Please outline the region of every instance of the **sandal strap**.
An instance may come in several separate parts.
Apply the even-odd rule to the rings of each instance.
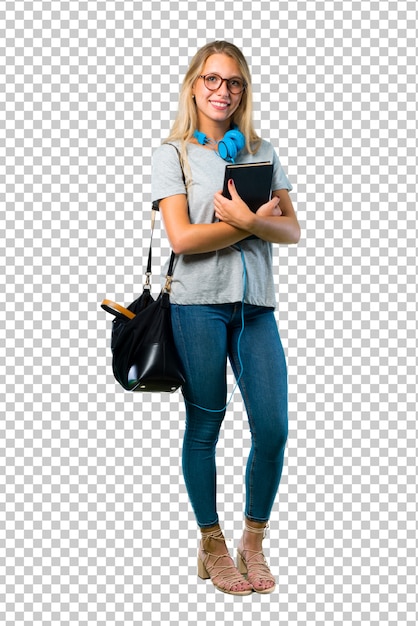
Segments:
[[[252,584],[256,579],[261,580],[267,580],[275,582],[275,579],[271,572],[268,564],[262,551],[257,551],[248,549],[238,550],[238,551],[247,568],[248,575],[248,579]],[[258,560],[254,562],[254,558],[260,555],[262,557],[262,561]],[[247,556],[247,552],[252,554]]]
[[[263,538],[265,538],[266,534],[267,531],[269,527],[269,523],[267,521],[266,525],[260,528],[256,528],[251,526],[245,520],[245,530],[251,533],[256,534],[263,534]]]
[[[269,569],[264,553],[261,551],[257,551],[249,549],[238,550],[245,561],[248,568],[249,569],[258,567],[265,568]],[[262,556],[262,561],[254,561],[254,558],[258,556]],[[244,553],[254,553],[248,556],[244,555]]]
[[[220,541],[227,541],[229,540],[225,538],[221,529],[216,529],[218,530],[207,532],[201,532],[201,536],[202,542],[210,538]]]
[[[243,576],[238,572],[233,563],[230,565],[217,565],[219,559],[226,557],[231,558],[229,554],[217,555],[204,551],[206,556],[203,562],[206,569],[212,581],[217,584],[217,586],[230,589],[236,584],[243,582]],[[208,562],[209,557],[214,557],[215,560],[210,564]]]

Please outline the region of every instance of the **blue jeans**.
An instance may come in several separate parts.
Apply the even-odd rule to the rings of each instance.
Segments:
[[[202,529],[218,523],[216,504],[216,475],[215,452],[221,425],[224,419],[227,389],[226,380],[227,357],[237,379],[241,371],[237,347],[242,325],[242,303],[214,305],[171,305],[173,331],[178,351],[184,367],[186,382],[182,389],[186,408],[186,427],[182,455],[183,473],[187,490],[198,524]],[[272,309],[244,304],[245,325],[240,342],[240,350],[243,373],[239,385],[248,417],[251,436],[251,448],[247,463],[245,476],[246,494],[245,515],[251,521],[268,522],[280,481],[288,430],[287,371],[284,352]],[[209,412],[194,405],[217,411]]]

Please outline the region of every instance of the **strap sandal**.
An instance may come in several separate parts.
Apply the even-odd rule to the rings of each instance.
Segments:
[[[270,594],[275,590],[276,582],[270,570],[262,550],[258,551],[244,548],[242,549],[238,548],[237,553],[237,567],[240,573],[247,576],[247,580],[252,584],[254,591],[261,594]],[[256,534],[262,534],[264,539],[266,535],[266,531],[269,526],[268,524],[262,528],[254,528],[245,523],[245,531]],[[266,589],[265,582],[271,583]]]
[[[225,554],[218,555],[208,552],[204,549],[204,545],[208,538],[220,541],[225,541],[221,529],[208,533],[202,533],[202,539],[200,548],[198,554],[198,575],[202,580],[210,579],[217,590],[230,595],[242,596],[251,595],[253,591],[253,587],[239,572],[236,568],[231,557],[227,551]]]

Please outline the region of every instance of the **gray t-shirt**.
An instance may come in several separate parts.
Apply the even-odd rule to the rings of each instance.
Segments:
[[[244,281],[243,263],[240,251],[236,245],[215,252],[176,256],[171,296],[171,303],[186,305],[197,304],[218,304],[239,302],[243,299]],[[213,195],[222,189],[226,163],[215,152],[197,144],[189,143],[187,153],[193,179],[188,191],[188,204],[191,223],[211,223],[217,221],[214,215]],[[275,296],[272,266],[272,244],[257,238],[243,240],[239,245],[244,256],[246,269],[246,284],[245,303],[269,307],[275,307]],[[177,150],[171,144],[163,144],[153,153],[152,178],[152,201],[158,201],[169,196],[186,193]],[[239,155],[235,162],[240,163],[267,161],[273,162],[273,191],[284,189],[291,190],[292,186],[285,174],[273,146],[264,139],[256,155],[245,153]]]

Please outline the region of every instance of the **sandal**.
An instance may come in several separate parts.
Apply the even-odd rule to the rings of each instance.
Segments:
[[[237,553],[237,568],[241,574],[247,574],[247,579],[252,585],[255,592],[262,594],[270,594],[275,590],[276,582],[270,570],[262,551],[238,548]],[[245,523],[245,530],[255,534],[263,534],[263,539],[265,536],[265,532],[268,527],[268,523],[264,528],[254,528]],[[259,585],[266,581],[274,583],[268,588]]]
[[[253,588],[251,584],[241,575],[235,567],[233,561],[228,552],[221,555],[212,554],[204,550],[204,543],[206,539],[210,538],[221,541],[225,541],[221,529],[208,533],[203,533],[201,544],[198,554],[198,575],[202,580],[211,579],[214,586],[219,590],[230,595],[243,596],[252,594]],[[220,561],[227,558],[229,559],[230,564],[225,565],[225,561]]]

